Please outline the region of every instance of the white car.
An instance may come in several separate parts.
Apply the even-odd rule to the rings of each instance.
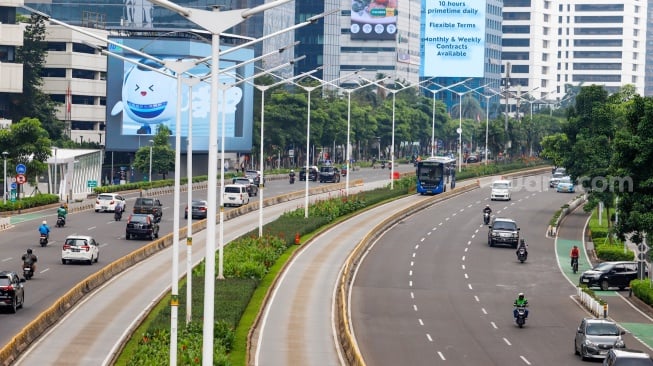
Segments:
[[[224,202],[224,206],[240,206],[245,205],[249,203],[249,196],[246,185],[236,184],[228,184],[224,186],[224,194],[223,198]]]
[[[497,180],[492,183],[491,188],[491,200],[511,200],[511,195],[512,181],[508,180]]]
[[[121,202],[124,212],[126,202],[125,198],[119,194],[113,193],[104,193],[99,195],[96,199],[95,206],[95,212],[106,211],[114,212],[117,203]]]
[[[90,265],[94,262],[98,263],[99,255],[99,245],[93,237],[84,235],[71,235],[66,238],[62,247],[62,253],[61,260],[64,265],[72,261],[81,261]]]

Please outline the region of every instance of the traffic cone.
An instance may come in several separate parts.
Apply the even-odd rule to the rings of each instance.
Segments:
[[[298,233],[296,233],[295,238],[295,244],[298,245],[300,244],[300,234]]]

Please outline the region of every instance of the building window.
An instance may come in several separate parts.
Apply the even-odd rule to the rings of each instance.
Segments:
[[[549,67],[545,66],[543,66],[542,69],[542,71],[541,71],[543,75],[548,75],[549,71]]]
[[[58,103],[65,104],[66,99],[65,94],[49,94],[50,98],[53,102]]]
[[[632,81],[630,81],[634,84],[638,83],[637,82],[637,77],[633,75],[632,77]]]
[[[530,32],[530,26],[528,25],[504,25],[502,28],[502,32],[505,34],[529,34]]]
[[[71,128],[74,130],[96,130],[95,126],[98,122],[80,121],[72,121],[71,124]]]
[[[590,12],[590,11],[597,12],[615,12],[624,10],[624,4],[578,4],[574,6],[576,11],[581,12],[581,11]]]
[[[530,39],[526,38],[517,39],[509,38],[503,38],[502,41],[502,46],[505,47],[529,47],[530,45]]]
[[[530,7],[531,5],[531,1],[529,0],[504,0],[503,4],[504,8],[507,7]]]
[[[542,56],[542,61],[546,62],[547,60],[548,62],[549,58],[548,53],[543,53]]]
[[[82,79],[94,80],[95,78],[96,71],[79,69],[72,69],[72,76],[73,78]]]
[[[529,12],[505,12],[504,11],[503,16],[504,21],[507,20],[530,20],[531,18],[531,13]]]
[[[621,63],[573,63],[572,67],[575,70],[621,70]]]
[[[579,47],[622,47],[624,42],[620,39],[574,39],[574,46]]]
[[[574,16],[574,23],[608,23],[619,24],[623,23],[623,16]]]
[[[529,65],[513,65],[512,68],[512,72],[515,73],[529,73]]]
[[[0,45],[0,62],[14,62],[15,60],[15,47],[13,46]]]
[[[502,59],[505,60],[529,60],[529,52],[502,52]]]
[[[47,42],[47,51],[58,51],[65,52],[66,50],[66,43],[64,42]]]
[[[73,52],[79,53],[94,54],[96,53],[96,49],[85,44],[75,43],[73,43]]]
[[[623,28],[574,28],[574,34],[577,35],[604,35],[602,36],[609,35],[623,35]]]
[[[44,77],[54,77],[65,78],[66,74],[66,69],[64,68],[43,68],[41,72],[41,76]]]
[[[573,75],[573,82],[621,82],[621,75],[617,74],[615,75]]]
[[[83,95],[72,95],[72,104],[81,105],[93,105],[94,103],[94,98],[93,96]]]

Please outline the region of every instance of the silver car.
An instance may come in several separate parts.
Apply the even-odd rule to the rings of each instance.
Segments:
[[[574,342],[574,348],[575,354],[580,356],[583,361],[592,358],[605,358],[609,350],[615,348],[625,348],[625,344],[621,336],[626,333],[619,328],[615,322],[606,319],[592,318],[583,318],[577,330]]]

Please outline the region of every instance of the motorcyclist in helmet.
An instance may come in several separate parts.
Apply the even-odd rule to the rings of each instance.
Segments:
[[[492,211],[492,210],[489,205],[490,204],[486,204],[485,208],[483,209],[483,213],[487,213],[491,215]]]
[[[528,256],[528,246],[523,238],[519,240],[519,243],[516,251],[517,255],[519,253],[519,249],[523,247],[525,251],[526,256]]]
[[[34,273],[36,269],[36,265],[35,264],[38,260],[37,256],[34,254],[31,248],[28,248],[25,254],[23,254],[21,258],[23,262],[23,264],[31,267],[32,273]]]
[[[64,221],[67,217],[67,211],[64,205],[62,204],[57,210],[57,217],[63,217],[64,219]]]
[[[50,228],[49,227],[47,224],[47,220],[46,222],[45,219],[39,227],[38,230],[40,234],[45,235],[49,239]]]
[[[513,311],[514,318],[517,318],[518,314],[517,309],[517,307],[524,307],[525,309],[525,318],[529,318],[528,317],[529,312],[527,308],[528,306],[528,300],[525,298],[524,293],[519,293],[517,298],[514,302],[514,304],[513,304],[515,308]]]

